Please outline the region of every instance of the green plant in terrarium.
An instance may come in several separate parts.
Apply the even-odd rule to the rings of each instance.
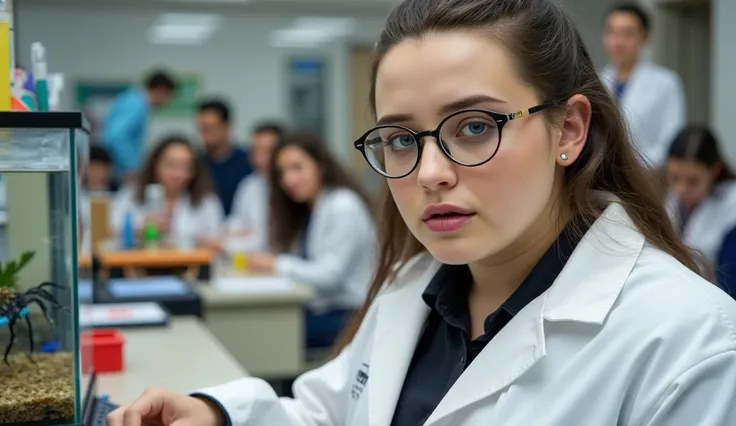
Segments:
[[[17,289],[18,274],[32,259],[35,255],[35,251],[27,251],[22,253],[20,258],[18,261],[12,260],[5,263],[0,262],[0,289],[10,289],[14,290]]]
[[[62,309],[63,307],[46,288],[56,288],[63,289],[63,287],[49,282],[45,282],[24,292],[18,291],[18,273],[34,258],[35,252],[25,251],[17,261],[13,260],[4,263],[0,262],[0,325],[8,324],[10,335],[9,342],[4,353],[3,362],[9,366],[8,357],[15,342],[16,337],[15,330],[16,322],[21,319],[25,319],[28,329],[30,340],[30,353],[34,352],[34,341],[33,330],[28,310],[28,306],[33,303],[37,304],[50,324],[54,324],[49,314],[49,306]]]

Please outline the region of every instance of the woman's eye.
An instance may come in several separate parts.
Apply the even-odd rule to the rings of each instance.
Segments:
[[[487,131],[489,126],[485,123],[481,122],[473,122],[466,124],[460,131],[461,136],[475,136],[480,135]]]
[[[389,139],[389,145],[394,149],[404,149],[410,147],[414,144],[414,139],[411,135],[407,134],[398,135],[394,136]]]

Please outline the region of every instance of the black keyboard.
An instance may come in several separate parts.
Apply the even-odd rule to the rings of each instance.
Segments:
[[[92,417],[88,420],[91,421],[85,426],[106,426],[107,424],[106,419],[107,415],[119,407],[118,405],[112,403],[105,399],[97,398],[94,405]]]

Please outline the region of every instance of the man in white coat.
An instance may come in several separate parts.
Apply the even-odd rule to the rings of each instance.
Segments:
[[[676,73],[644,59],[644,49],[648,41],[651,28],[651,19],[643,8],[634,3],[627,3],[614,6],[606,17],[604,33],[604,44],[611,62],[603,71],[602,78],[621,107],[629,124],[634,143],[642,157],[655,169],[662,168],[668,148],[675,136],[686,125],[686,111],[684,90],[681,82]]]

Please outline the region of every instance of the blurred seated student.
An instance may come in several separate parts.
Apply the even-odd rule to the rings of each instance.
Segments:
[[[135,230],[140,232],[146,223],[153,223],[162,234],[176,245],[197,245],[218,233],[223,222],[222,206],[214,193],[206,167],[194,150],[192,143],[183,136],[171,136],[164,139],[155,147],[133,186],[122,189],[115,198],[111,211],[111,227],[117,236],[121,233],[127,212],[132,213]],[[152,184],[160,184],[163,189],[164,197],[163,208],[159,211],[150,211],[147,205],[146,188]]]
[[[86,189],[90,192],[112,192],[117,190],[117,186],[112,177],[113,163],[112,158],[107,150],[103,147],[99,145],[91,145],[89,155],[89,161],[86,179]]]
[[[726,290],[736,289],[736,238],[733,234],[736,229],[736,177],[722,155],[716,138],[708,128],[699,126],[690,126],[680,132],[671,145],[666,163],[666,175],[669,188],[668,209],[683,242],[696,249],[714,266],[719,285]]]
[[[198,124],[200,133],[205,149],[205,160],[214,183],[216,193],[222,203],[223,211],[226,216],[230,215],[236,191],[242,180],[251,173],[252,169],[248,154],[243,148],[233,144],[231,129],[231,108],[225,101],[213,98],[201,102],[198,107]]]
[[[249,268],[255,272],[272,273],[290,278],[298,283],[311,286],[317,294],[306,309],[307,347],[323,347],[332,345],[353,311],[360,307],[365,297],[372,277],[377,240],[368,198],[352,178],[331,155],[321,139],[312,134],[298,133],[286,137],[273,153],[269,174],[270,198],[269,244],[273,253],[251,253],[248,258]]]
[[[231,234],[238,235],[247,235],[248,246],[252,248],[263,249],[267,247],[268,241],[268,214],[269,194],[268,175],[273,151],[283,138],[284,129],[281,125],[274,123],[262,123],[254,128],[250,156],[251,164],[254,171],[241,182],[236,192],[232,211],[228,219],[228,228]]]

